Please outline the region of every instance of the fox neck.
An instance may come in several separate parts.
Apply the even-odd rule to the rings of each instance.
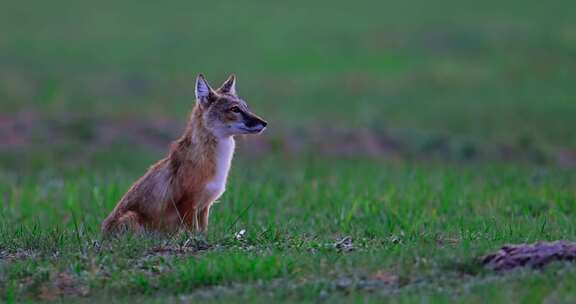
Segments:
[[[222,137],[216,136],[206,127],[202,118],[202,111],[197,104],[192,112],[191,118],[187,129],[183,138],[188,139],[189,143],[185,153],[186,162],[193,163],[195,168],[202,168],[206,173],[206,188],[216,196],[221,195],[224,190],[235,148],[235,142],[233,136]]]

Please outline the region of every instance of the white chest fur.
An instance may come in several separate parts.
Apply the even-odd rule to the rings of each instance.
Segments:
[[[234,152],[235,148],[235,140],[231,137],[219,139],[215,152],[216,162],[215,174],[213,178],[207,184],[205,189],[209,197],[209,201],[205,203],[209,204],[220,197],[225,191],[226,183],[227,178]]]

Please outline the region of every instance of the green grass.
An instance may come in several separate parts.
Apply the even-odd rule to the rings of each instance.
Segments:
[[[279,3],[260,1],[148,2],[136,1],[86,3],[64,0],[30,4],[24,1],[7,1],[0,12],[0,302],[31,302],[50,299],[65,302],[159,303],[168,302],[434,302],[575,302],[576,266],[557,262],[542,270],[521,270],[499,275],[479,267],[477,258],[509,243],[576,238],[576,174],[569,164],[576,156],[561,161],[561,152],[576,155],[576,101],[575,71],[576,31],[573,2],[487,1],[466,4],[455,1],[294,1]],[[239,91],[255,111],[271,123],[264,136],[272,147],[254,156],[241,141],[226,194],[214,208],[206,237],[132,235],[116,240],[101,240],[99,225],[133,181],[166,150],[148,142],[177,136],[154,123],[166,121],[183,124],[192,105],[194,79],[198,73],[205,73],[214,87],[230,73],[239,75]],[[338,157],[318,152],[323,142],[349,144],[348,133],[329,132],[332,128],[366,135],[369,142],[384,134],[398,141],[398,150]],[[301,150],[289,148],[295,137],[316,134]],[[354,251],[340,251],[333,244],[350,236]],[[26,140],[20,146],[7,143],[22,136]],[[15,126],[5,123],[22,116]],[[125,137],[112,137],[121,128]],[[386,284],[377,274],[389,277]]]
[[[170,240],[152,236],[136,236],[100,243],[98,224],[138,174],[77,173],[72,180],[50,173],[42,178],[53,182],[47,183],[37,178],[12,178],[5,176],[1,234],[0,243],[5,253],[27,252],[23,259],[2,261],[0,279],[3,294],[21,299],[38,296],[44,286],[59,273],[69,273],[97,299],[123,298],[133,295],[148,300],[165,296],[198,294],[212,300],[236,299],[314,301],[322,297],[338,299],[385,298],[396,301],[457,299],[461,301],[496,300],[555,297],[566,300],[574,295],[563,285],[546,284],[550,278],[574,278],[573,266],[555,266],[545,271],[522,271],[500,275],[481,270],[476,259],[504,244],[542,240],[573,239],[576,235],[574,193],[576,177],[573,172],[552,168],[522,168],[504,165],[468,165],[412,164],[355,160],[335,160],[279,161],[271,159],[257,164],[243,162],[234,169],[228,191],[214,209],[211,226],[207,238],[212,247],[208,250],[181,255],[163,255],[151,252],[151,248],[181,245],[186,238],[180,235]],[[377,271],[386,271],[398,276],[398,283],[371,289],[364,286]],[[341,252],[332,245],[344,236],[351,236],[355,251]],[[502,281],[524,287],[508,290],[494,289]],[[235,239],[235,233],[243,229],[247,231],[243,238]],[[342,278],[349,281],[348,285],[337,287]]]

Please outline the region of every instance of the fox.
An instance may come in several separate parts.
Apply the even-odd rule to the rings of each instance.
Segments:
[[[188,122],[182,135],[172,143],[167,155],[151,166],[144,175],[135,182],[123,196],[109,215],[103,222],[101,227],[103,235],[116,235],[128,231],[139,233],[147,231],[174,232],[183,229],[187,231],[205,233],[207,229],[211,206],[218,200],[225,191],[228,176],[235,149],[235,135],[260,134],[266,129],[268,123],[250,110],[245,100],[239,97],[236,88],[236,77],[233,73],[217,90],[212,89],[205,77],[200,73],[195,80],[195,102]]]

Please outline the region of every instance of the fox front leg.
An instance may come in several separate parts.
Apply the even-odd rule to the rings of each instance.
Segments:
[[[198,217],[199,213],[197,209],[193,207],[186,215],[184,219],[184,223],[186,227],[186,229],[192,232],[196,232],[199,231],[199,224]]]
[[[199,224],[200,232],[205,233],[207,230],[209,219],[210,209],[210,205],[199,211],[198,218],[199,216],[198,220]]]

